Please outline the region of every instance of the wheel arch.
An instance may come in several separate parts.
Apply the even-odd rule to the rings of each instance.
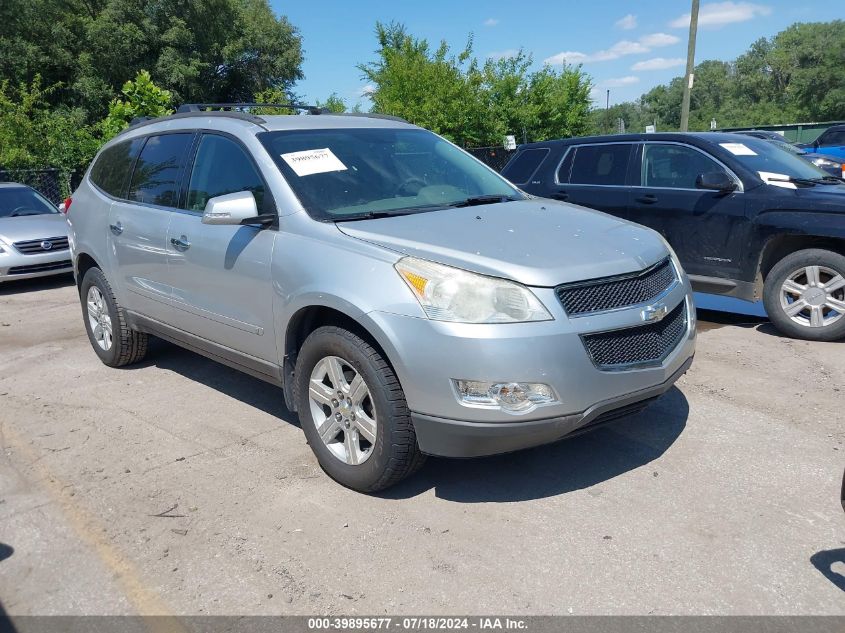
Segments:
[[[287,322],[283,344],[283,367],[282,365],[285,402],[288,410],[296,411],[296,400],[293,392],[294,374],[298,353],[308,336],[319,327],[330,325],[342,327],[356,334],[375,347],[397,375],[397,379],[402,382],[393,359],[397,352],[377,324],[364,313],[350,314],[354,310],[344,310],[324,304],[312,304],[297,309]]]
[[[77,254],[74,264],[76,282],[78,289],[81,289],[83,279],[87,271],[94,267],[102,269],[98,262],[89,254],[85,252]]]
[[[820,249],[829,250],[845,256],[845,238],[811,235],[787,234],[779,234],[771,237],[767,240],[761,252],[760,259],[758,263],[759,279],[762,284],[774,266],[783,258],[795,252],[808,249]]]

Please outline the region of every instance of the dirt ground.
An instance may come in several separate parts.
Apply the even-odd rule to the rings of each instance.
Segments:
[[[158,341],[143,364],[117,371],[103,366],[88,345],[73,282],[64,279],[0,285],[0,603],[11,615],[44,614],[832,614],[845,615],[845,517],[838,499],[845,457],[845,343],[816,344],[781,338],[766,322],[703,313],[694,368],[663,398],[640,415],[569,441],[511,455],[469,461],[431,459],[417,476],[379,496],[363,496],[340,487],[321,472],[279,390],[179,348]]]

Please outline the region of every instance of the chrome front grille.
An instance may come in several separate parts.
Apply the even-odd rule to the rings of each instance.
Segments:
[[[611,331],[582,335],[582,341],[594,364],[601,370],[631,369],[659,364],[680,344],[687,332],[688,314],[685,300],[677,306],[659,322]]]
[[[569,317],[623,308],[649,302],[662,294],[679,279],[670,259],[667,258],[645,270],[636,273],[563,285],[554,290]]]
[[[68,239],[65,235],[60,237],[54,237],[15,242],[13,245],[19,252],[26,255],[43,254],[49,252],[59,251],[68,249]]]

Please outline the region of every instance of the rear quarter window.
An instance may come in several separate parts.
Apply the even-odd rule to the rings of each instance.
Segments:
[[[628,143],[615,143],[613,144],[585,145],[577,147],[574,155],[569,180],[569,184],[600,185],[625,185],[631,152],[632,144]]]
[[[124,198],[132,164],[144,139],[134,139],[115,144],[102,151],[92,167],[89,178],[100,189],[113,197]]]
[[[546,157],[550,152],[549,148],[533,148],[524,150],[521,152],[509,163],[504,171],[503,175],[514,184],[524,184],[528,182]]]

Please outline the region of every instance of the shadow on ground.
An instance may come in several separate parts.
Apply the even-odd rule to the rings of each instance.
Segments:
[[[821,551],[811,556],[810,561],[816,569],[836,586],[845,593],[845,547],[838,549]],[[840,571],[834,571],[833,566],[838,563],[840,564]]]
[[[122,370],[129,371],[139,368],[153,366],[179,374],[191,380],[199,382],[247,405],[274,416],[294,426],[300,426],[297,415],[289,411],[284,404],[284,397],[281,389],[249,375],[157,338],[151,337],[147,356],[143,362],[127,366]]]
[[[50,290],[74,285],[74,277],[69,273],[59,275],[25,280],[17,280],[5,281],[0,284],[0,296],[11,295]]]
[[[591,432],[554,444],[505,455],[465,460],[437,458],[430,458],[419,473],[385,492],[382,496],[396,499],[413,497],[433,488],[437,497],[463,503],[494,502],[513,502],[554,496],[593,486],[645,465],[661,456],[677,439],[685,427],[689,412],[688,402],[680,390],[674,388],[643,412]]]
[[[12,556],[14,549],[10,546],[4,543],[0,542],[0,562]]]
[[[433,488],[437,497],[465,503],[518,501],[553,496],[592,486],[649,463],[662,455],[674,442],[685,428],[690,406],[682,392],[674,387],[660,399],[642,412],[591,432],[555,444],[506,455],[464,460],[431,457],[420,472],[384,493],[383,497],[396,499],[413,497]],[[240,372],[158,339],[151,339],[150,352],[143,363],[126,367],[127,372],[139,367],[153,366],[180,374],[295,426],[299,426],[298,417],[284,406],[281,389]]]

